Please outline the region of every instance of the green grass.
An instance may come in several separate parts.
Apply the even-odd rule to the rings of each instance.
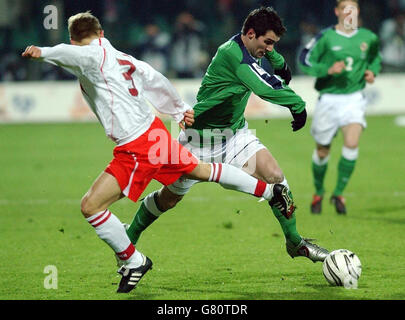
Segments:
[[[52,124],[0,125],[0,300],[29,299],[39,300],[68,299],[164,299],[177,300],[224,299],[228,300],[307,299],[345,299],[405,299],[405,258],[403,254],[405,219],[405,128],[395,126],[393,117],[368,117],[368,127],[362,137],[358,164],[345,193],[348,209],[348,216],[338,216],[326,200],[321,216],[310,215],[309,206],[313,192],[310,162],[314,145],[309,132],[310,121],[302,131],[291,133],[289,119],[250,121],[250,127],[256,129],[259,137],[277,159],[287,178],[297,205],[297,224],[300,235],[318,239],[317,243],[330,249],[346,248],[355,252],[362,261],[363,271],[357,291],[329,286],[322,274],[322,265],[303,258],[292,259],[286,254],[284,240],[280,227],[265,202],[259,203],[252,197],[223,189],[219,186],[207,183],[196,185],[177,207],[160,218],[141,237],[137,248],[153,260],[155,266],[129,295],[117,295],[115,292],[119,279],[111,249],[101,241],[80,213],[80,200],[93,181],[111,160],[113,144],[104,137],[102,128],[97,124]],[[327,198],[334,187],[337,164],[343,139],[339,134],[335,141],[326,180]],[[139,205],[124,198],[110,208],[122,221],[130,222]],[[44,288],[44,268],[48,265],[55,265],[58,271],[58,286],[57,290]],[[159,183],[154,182],[146,189],[145,194],[159,187]]]

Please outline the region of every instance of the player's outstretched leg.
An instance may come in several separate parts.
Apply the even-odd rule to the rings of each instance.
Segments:
[[[210,164],[203,164],[206,172],[195,172],[190,178],[199,178],[218,183],[225,188],[251,194],[257,197],[262,197],[268,200],[272,200],[273,196],[273,188],[275,191],[274,204],[281,208],[283,213],[290,216],[294,209],[293,203],[286,192],[283,185],[268,184],[251,176],[245,172],[228,164],[216,163]],[[133,244],[136,244],[142,232],[149,226],[164,212],[172,208],[182,199],[183,195],[174,194],[166,186],[160,190],[153,192],[144,199],[127,231],[128,236]],[[185,194],[186,191],[181,194]]]
[[[299,234],[296,228],[296,223],[295,208],[291,191],[285,185],[277,184],[275,186],[284,186],[282,189],[278,187],[273,189],[274,197],[269,203],[275,216],[278,220],[281,226],[286,239],[286,249],[288,254],[293,258],[299,256],[307,257],[309,259],[314,262],[323,261],[329,253],[328,250],[311,243],[309,239],[302,238]],[[285,199],[285,206],[280,206],[276,201],[279,197]]]
[[[83,198],[81,204],[81,209],[82,213],[88,222],[94,229],[99,238],[109,245],[119,259],[124,268],[121,273],[123,277],[117,292],[129,292],[134,288],[142,277],[150,268],[151,264],[150,260],[137,250],[130,240],[122,223],[108,208],[112,203],[121,198],[121,191],[115,178],[110,174],[103,172],[96,180],[90,189]],[[136,280],[132,275],[135,271],[137,273]]]
[[[269,184],[250,175],[244,171],[229,164],[221,163],[207,163],[201,162],[191,173],[186,176],[189,178],[204,181],[219,183],[223,188],[250,194],[256,197],[263,198],[269,201],[273,198],[273,190],[274,184]]]
[[[130,241],[123,225],[117,217],[108,210],[98,213],[86,218],[89,223],[93,226],[99,238],[106,242],[113,250],[117,259],[122,266],[118,271],[122,276],[117,292],[129,292],[134,289],[139,281],[147,271],[151,268],[152,262],[140,252],[136,250],[134,245]]]

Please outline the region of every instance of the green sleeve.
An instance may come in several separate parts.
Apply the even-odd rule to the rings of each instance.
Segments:
[[[255,63],[250,64],[242,63],[237,67],[236,74],[240,81],[249,89],[258,96],[263,99],[274,104],[290,108],[294,113],[299,113],[305,109],[305,102],[290,88],[273,75],[271,75]]]
[[[380,49],[379,40],[376,34],[374,40],[371,44],[369,54],[369,62],[368,69],[372,71],[376,77],[380,72],[381,70],[381,60]]]
[[[301,52],[299,56],[299,66],[302,71],[307,74],[316,77],[320,78],[325,77],[328,75],[329,66],[321,62],[321,59],[325,52],[326,51],[324,38],[321,33],[319,35],[313,38]]]
[[[265,55],[265,57],[269,62],[273,68],[274,69],[279,69],[283,68],[285,61],[284,57],[280,54],[274,49],[271,51],[267,51]]]

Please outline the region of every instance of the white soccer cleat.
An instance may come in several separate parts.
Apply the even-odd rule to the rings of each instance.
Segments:
[[[310,242],[311,239],[307,239],[303,238],[300,243],[296,246],[288,240],[287,240],[286,244],[286,248],[289,255],[293,258],[300,256],[306,257],[315,263],[315,262],[320,261],[324,261],[328,255],[329,251],[321,247]]]

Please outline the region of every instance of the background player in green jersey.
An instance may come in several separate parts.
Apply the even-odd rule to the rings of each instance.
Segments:
[[[320,32],[302,51],[300,55],[300,67],[308,74],[316,77],[315,89],[319,91],[320,96],[315,108],[311,130],[316,144],[312,159],[312,169],[315,187],[316,191],[311,206],[311,213],[320,213],[324,191],[324,179],[328,164],[331,144],[334,137],[340,128],[344,139],[341,157],[338,164],[338,174],[337,183],[330,199],[339,214],[346,214],[345,200],[342,194],[354,169],[358,155],[358,146],[361,133],[366,126],[365,113],[367,101],[362,91],[367,83],[373,83],[381,68],[380,64],[379,43],[377,36],[366,28],[358,28],[357,24],[359,5],[357,0],[337,0],[335,11],[338,20],[337,24]]]
[[[306,119],[305,102],[287,85],[292,76],[283,57],[273,47],[286,30],[276,12],[271,8],[262,8],[252,11],[245,20],[241,33],[237,34],[218,48],[217,52],[206,72],[197,96],[197,102],[194,107],[195,121],[192,127],[180,133],[179,141],[201,160],[216,161],[230,164],[243,169],[253,176],[267,181],[288,187],[288,183],[276,160],[269,151],[249,129],[244,114],[249,96],[253,92],[264,100],[289,108],[293,118],[292,127],[295,132],[305,125]],[[182,177],[173,184],[150,194],[144,200],[127,232],[131,240],[136,243],[142,231],[164,212],[176,205],[196,181]],[[295,208],[290,190],[284,196],[291,203],[284,211],[278,203],[273,201],[268,202],[280,224],[285,236],[287,251],[291,257],[304,256],[314,261],[323,261],[329,252],[301,237],[296,228]],[[270,74],[261,67],[261,58],[267,59],[275,70],[275,75]]]

